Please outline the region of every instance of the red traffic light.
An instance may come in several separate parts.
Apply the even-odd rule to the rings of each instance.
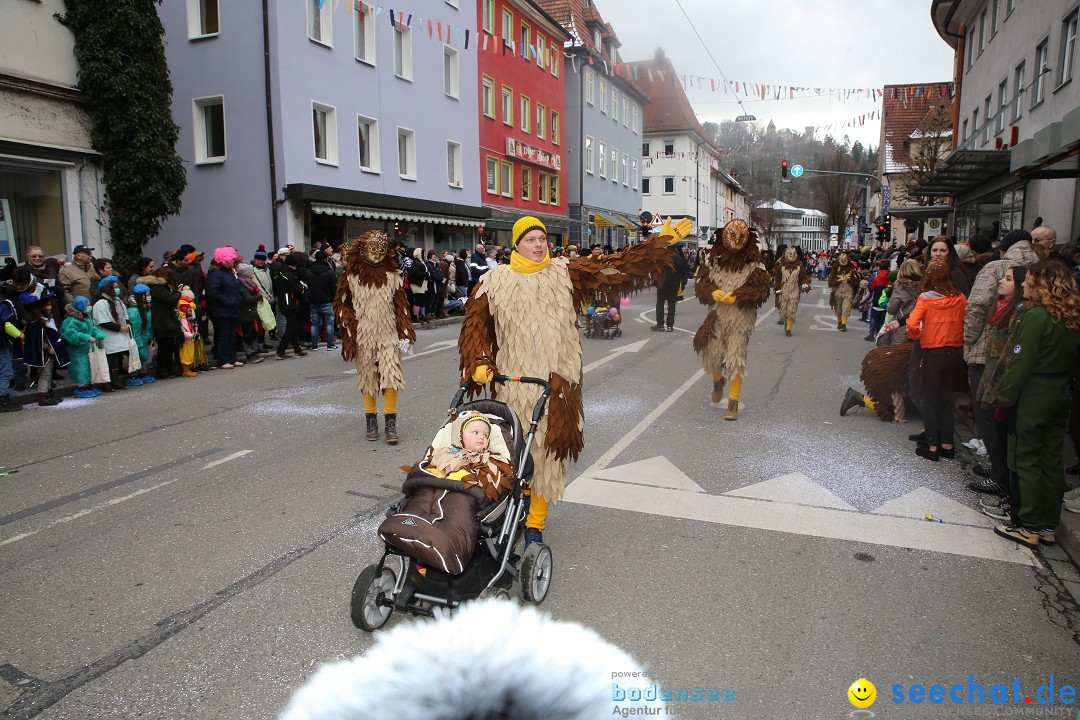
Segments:
[[[885,229],[885,225],[881,224],[883,225],[878,225],[877,229],[883,232]]]
[[[783,178],[787,178],[789,175],[789,164],[787,160],[783,160],[781,163],[781,174]]]

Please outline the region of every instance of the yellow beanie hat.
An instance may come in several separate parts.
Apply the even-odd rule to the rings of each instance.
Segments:
[[[537,229],[541,229],[546,235],[546,226],[538,219],[531,216],[524,216],[516,221],[513,227],[512,236],[513,246],[519,242],[523,235],[532,230]]]

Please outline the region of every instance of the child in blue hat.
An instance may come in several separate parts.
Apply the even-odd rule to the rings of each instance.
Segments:
[[[102,392],[92,387],[92,375],[89,354],[91,350],[91,344],[103,341],[104,333],[95,326],[88,312],[89,300],[83,296],[76,296],[72,301],[72,311],[64,320],[60,329],[61,336],[67,344],[70,361],[69,370],[72,380],[77,384],[74,397],[86,399],[97,397]]]
[[[131,336],[135,341],[140,356],[141,366],[134,377],[129,377],[127,385],[139,385],[151,383],[155,381],[154,377],[147,374],[149,350],[154,341],[149,300],[149,286],[139,283],[134,286],[132,299],[127,308]]]

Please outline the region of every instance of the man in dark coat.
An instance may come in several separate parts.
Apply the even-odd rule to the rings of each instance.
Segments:
[[[662,281],[658,281],[656,308],[656,324],[650,329],[654,331],[663,331],[674,332],[673,326],[678,292],[681,285],[689,276],[689,266],[681,250],[674,246],[669,248],[673,261],[672,267],[665,271]],[[665,303],[667,307],[666,324],[665,326]]]
[[[286,350],[291,342],[296,357],[301,357],[307,354],[300,345],[299,332],[299,315],[301,288],[296,276],[299,259],[297,253],[289,253],[273,275],[273,286],[279,312],[284,316],[285,327],[284,334],[279,332],[279,343],[276,354],[278,360],[287,360]]]
[[[314,262],[307,270],[304,276],[304,281],[307,285],[307,293],[311,326],[311,349],[318,349],[320,331],[325,330],[328,351],[335,349],[333,302],[337,284],[336,274],[328,262],[327,253],[321,250],[315,253]]]

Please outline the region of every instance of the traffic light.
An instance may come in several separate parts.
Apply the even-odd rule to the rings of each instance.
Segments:
[[[782,160],[781,165],[781,174],[782,178],[787,179],[789,176],[789,164],[787,160]]]
[[[878,224],[877,229],[876,238],[878,242],[884,242],[886,235],[886,225],[882,224]]]
[[[891,238],[891,217],[887,216],[884,221],[884,239],[888,239]]]

